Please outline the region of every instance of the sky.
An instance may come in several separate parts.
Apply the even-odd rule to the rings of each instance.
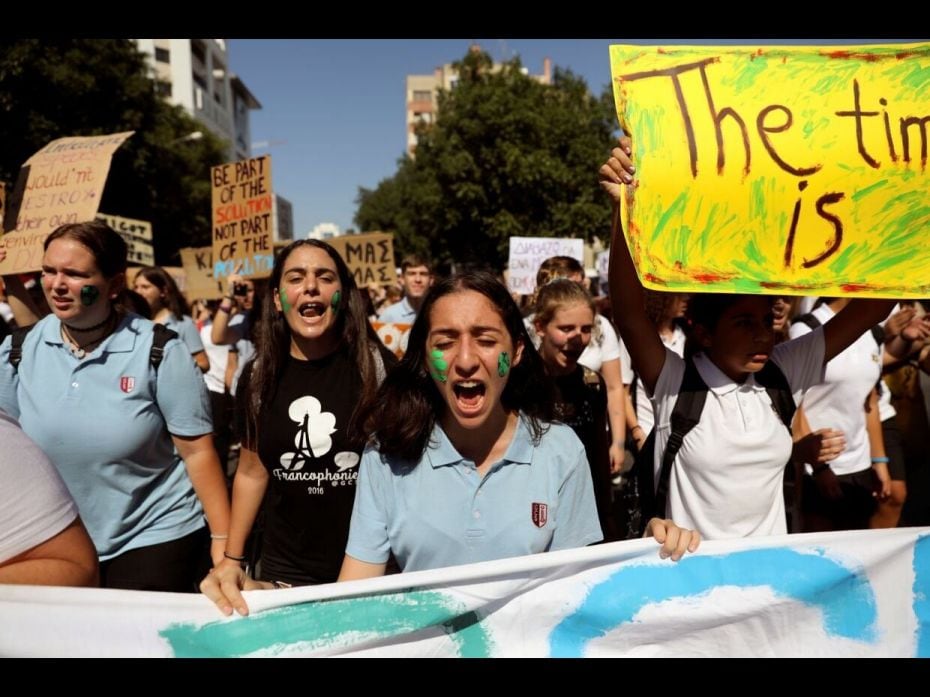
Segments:
[[[228,39],[227,45],[230,70],[239,76],[263,107],[250,113],[253,155],[272,155],[273,189],[294,204],[294,237],[301,238],[320,223],[335,223],[341,232],[355,227],[353,220],[359,186],[372,189],[395,173],[406,146],[405,115],[405,79],[407,74],[429,74],[440,65],[462,59],[472,42],[478,43],[497,62],[518,56],[533,75],[542,73],[544,57],[552,58],[553,65],[569,69],[586,80],[590,90],[598,95],[610,82],[609,45],[616,43],[698,43],[690,40],[556,39]],[[798,42],[788,40],[746,41],[701,39],[700,43],[743,43],[757,45]],[[888,39],[807,40],[803,43],[888,43]]]

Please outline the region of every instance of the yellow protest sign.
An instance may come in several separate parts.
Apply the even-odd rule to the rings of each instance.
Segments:
[[[930,257],[926,244],[930,230],[930,174],[926,173],[930,103],[930,43],[881,46],[654,47],[617,45],[610,48],[614,95],[621,127],[632,136],[637,185],[628,190],[621,207],[626,237],[643,283],[651,288],[671,290],[883,297],[930,297]]]
[[[51,232],[62,224],[93,220],[97,212],[113,152],[134,133],[130,131],[109,135],[63,138],[52,141],[27,160],[20,172],[19,178],[8,203],[11,215],[16,210],[15,231],[3,236],[8,258],[0,264],[0,274],[29,272],[41,269],[44,241]]]

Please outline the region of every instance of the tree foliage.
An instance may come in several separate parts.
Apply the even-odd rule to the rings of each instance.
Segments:
[[[211,238],[210,167],[225,161],[225,144],[179,107],[166,104],[156,93],[156,84],[149,75],[144,56],[130,40],[28,40],[0,41],[0,179],[12,185],[23,162],[50,141],[60,137],[97,135],[132,130],[137,133],[115,152],[99,210],[110,214],[152,221],[157,263],[179,264],[179,247],[207,245]],[[199,140],[184,140],[184,136],[198,130],[205,135]]]
[[[419,127],[415,158],[403,157],[394,176],[384,180],[373,190],[359,188],[355,221],[361,230],[394,231],[397,253],[426,252],[438,262],[489,263],[503,269],[511,236],[589,237],[609,229],[609,208],[596,186],[596,173],[611,145],[616,125],[610,94],[591,96],[584,81],[570,72],[556,68],[552,85],[543,85],[522,72],[519,58],[504,64],[499,71],[491,71],[491,59],[486,53],[470,52],[455,66],[460,78],[454,89],[440,92],[438,114],[433,124]]]

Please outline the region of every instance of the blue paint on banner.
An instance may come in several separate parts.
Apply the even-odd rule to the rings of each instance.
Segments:
[[[917,622],[916,657],[925,658],[930,658],[930,535],[922,535],[915,542],[913,563],[914,573],[913,598],[913,607]]]
[[[877,616],[875,594],[864,572],[848,568],[822,554],[801,553],[787,548],[773,548],[732,553],[719,556],[687,556],[677,563],[625,566],[590,590],[579,608],[557,625],[550,636],[550,652],[553,657],[582,657],[588,643],[629,622],[646,606],[672,599],[701,596],[721,586],[754,587],[770,587],[777,595],[790,598],[822,610],[825,630],[830,635],[873,643],[877,636]],[[930,546],[924,553],[924,568],[930,561]],[[924,589],[930,586],[925,575]],[[924,611],[930,614],[930,607],[924,605]]]

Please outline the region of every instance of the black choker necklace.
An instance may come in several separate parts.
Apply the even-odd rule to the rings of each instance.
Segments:
[[[115,312],[112,306],[110,312],[104,320],[97,324],[90,327],[82,328],[77,328],[62,322],[69,332],[70,333],[88,333],[100,329],[110,322]]]

